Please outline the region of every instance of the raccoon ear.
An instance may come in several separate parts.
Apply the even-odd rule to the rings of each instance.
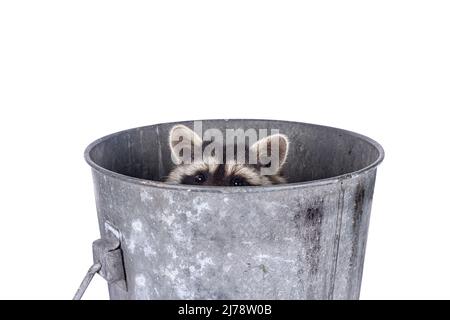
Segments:
[[[261,139],[253,144],[250,148],[250,151],[256,153],[258,163],[265,167],[274,166],[274,169],[278,172],[282,167],[285,164],[288,153],[289,145],[289,141],[286,135],[280,134],[276,134]],[[278,157],[272,153],[277,151],[278,148]]]
[[[183,125],[175,125],[171,130],[169,136],[169,143],[172,155],[172,159],[176,164],[180,164],[188,159],[192,159],[193,148],[200,147],[202,146],[202,140],[194,131],[187,127]],[[179,155],[181,150],[183,150],[183,156]],[[188,150],[190,155],[184,155]]]

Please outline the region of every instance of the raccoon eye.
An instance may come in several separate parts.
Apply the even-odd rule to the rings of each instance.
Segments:
[[[202,184],[206,181],[206,177],[205,174],[201,173],[196,175],[195,175],[193,179],[195,184]]]
[[[239,177],[235,177],[231,179],[230,184],[232,186],[249,186],[249,183],[244,179]]]

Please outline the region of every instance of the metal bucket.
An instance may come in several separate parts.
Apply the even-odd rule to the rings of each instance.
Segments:
[[[204,129],[253,128],[278,129],[290,138],[291,143],[285,170],[290,180],[290,184],[259,187],[204,187],[181,185],[171,185],[161,182],[173,166],[168,145],[169,130],[175,123],[166,123],[128,130],[110,135],[94,142],[87,148],[85,155],[87,161],[92,168],[101,239],[94,243],[94,258],[103,264],[100,274],[108,280],[110,299],[359,299],[361,281],[371,206],[377,167],[385,157],[382,147],[371,139],[345,130],[303,123],[261,120],[207,120],[202,122]],[[182,122],[191,128],[193,122]]]

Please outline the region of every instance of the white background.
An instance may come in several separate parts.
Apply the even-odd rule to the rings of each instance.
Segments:
[[[359,132],[378,140],[385,148],[386,158],[379,170],[374,200],[361,295],[362,299],[411,299],[450,298],[450,249],[449,170],[450,44],[450,5],[448,1],[233,1],[16,1],[0,2],[0,108],[1,112],[0,203],[0,299],[67,299],[72,297],[91,261],[91,242],[99,237],[90,170],[82,157],[85,146],[97,138],[119,130],[161,122],[207,118],[270,118],[325,124]],[[108,298],[105,281],[98,276],[86,293],[86,299],[104,299]]]

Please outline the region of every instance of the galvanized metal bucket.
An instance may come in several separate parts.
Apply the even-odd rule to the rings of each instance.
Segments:
[[[101,238],[94,243],[94,258],[97,266],[91,273],[98,272],[109,281],[110,299],[359,299],[361,281],[371,206],[377,168],[385,156],[382,147],[373,140],[355,133],[339,129],[303,123],[261,120],[205,120],[203,124],[204,129],[213,128],[225,129],[252,128],[278,129],[290,138],[291,144],[285,169],[291,183],[283,185],[256,187],[205,187],[181,185],[171,185],[161,182],[173,166],[168,145],[169,130],[175,123],[166,123],[128,130],[110,135],[92,143],[85,152],[86,160],[92,168]],[[193,122],[182,122],[189,127]]]

